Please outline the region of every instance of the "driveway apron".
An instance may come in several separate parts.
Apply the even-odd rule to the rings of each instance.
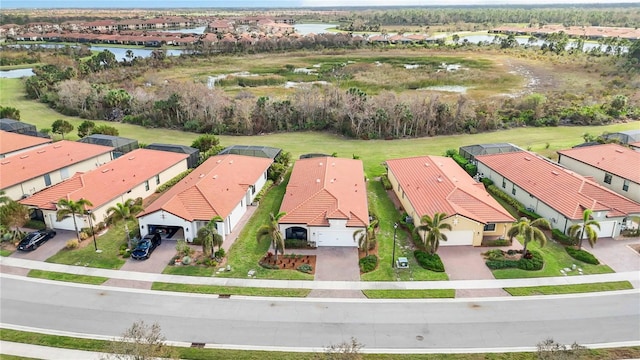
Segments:
[[[602,238],[598,240],[593,248],[590,247],[587,241],[583,241],[583,249],[593,254],[602,263],[607,265],[617,272],[636,271],[640,271],[640,254],[632,249],[629,245],[640,245],[640,238],[627,238],[621,237],[616,240],[609,238]]]
[[[27,252],[17,251],[11,254],[11,257],[39,261],[44,261],[56,254],[65,247],[67,241],[77,238],[74,231],[62,230],[55,229],[57,235],[47,241],[35,250]],[[89,244],[86,246],[93,246]],[[88,239],[84,241],[90,241]]]
[[[175,247],[176,245],[176,240],[171,240],[163,239],[161,244],[154,250],[148,259],[144,260],[136,260],[129,257],[120,269],[120,270],[127,271],[151,273],[156,273],[161,274],[171,259],[176,253]],[[152,283],[148,282],[135,281],[120,279],[109,279],[102,285],[111,286],[145,289],[151,289]]]
[[[316,258],[316,263],[315,280],[324,281],[360,281],[360,274],[358,260],[358,249],[354,247],[320,247],[315,250]],[[316,290],[312,290],[308,297],[336,297],[363,298],[364,296],[361,291],[357,290],[353,291]]]

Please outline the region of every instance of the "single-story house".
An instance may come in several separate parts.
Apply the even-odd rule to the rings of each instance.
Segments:
[[[447,237],[447,241],[440,242],[440,246],[467,245],[480,246],[484,240],[492,240],[504,238],[515,220],[485,189],[483,184],[477,182],[472,178],[451,158],[436,156],[423,156],[417,157],[387,160],[388,177],[394,192],[408,215],[415,226],[421,225],[421,218],[425,215],[433,216],[437,213],[447,214],[443,221],[451,225],[452,229],[442,231]]]
[[[14,133],[0,130],[0,159],[21,153],[26,151],[44,146],[52,142],[51,138],[45,138]]]
[[[183,145],[152,143],[154,144],[147,145],[146,149],[165,151],[172,152],[187,154],[188,156],[187,162],[189,168],[194,168],[198,166],[200,158],[200,153],[198,149],[191,147]]]
[[[369,224],[369,218],[367,192],[362,160],[328,157],[317,157],[296,161],[280,208],[285,214],[279,221],[279,227],[286,239],[299,239],[306,240],[313,246],[327,246],[358,247],[357,242],[353,238],[353,233],[357,230],[366,228]]]
[[[563,166],[580,174],[587,177],[591,177],[599,184],[619,194],[640,203],[640,153],[626,147],[616,144],[603,144],[595,146],[576,148],[558,151],[559,156],[558,163]]]
[[[231,233],[263,187],[267,180],[267,171],[272,163],[272,159],[231,154],[212,156],[183,179],[150,204],[138,217],[141,235],[145,235],[160,227],[182,230],[185,240],[192,241],[197,234],[198,229],[204,227],[211,219],[218,217],[223,220],[217,222],[217,232],[224,237]]]
[[[32,195],[50,186],[57,184],[70,177],[77,172],[85,172],[96,168],[111,161],[113,148],[64,140],[53,143],[12,156],[0,160],[0,190],[4,190],[7,196],[14,200],[18,200]]]
[[[554,228],[566,233],[572,225],[582,223],[583,211],[590,208],[593,212],[593,219],[600,223],[599,237],[613,237],[618,236],[628,217],[640,215],[640,204],[624,197],[598,184],[589,177],[585,177],[564,168],[556,163],[530,152],[522,152],[477,156],[478,169],[498,187],[532,211],[547,219]]]
[[[155,150],[138,149],[90,171],[76,174],[70,178],[56,185],[39,192],[32,196],[20,201],[24,205],[42,211],[42,216],[47,227],[58,229],[74,230],[73,218],[69,217],[57,222],[56,214],[58,209],[56,203],[63,198],[76,201],[83,198],[89,201],[94,205],[86,209],[91,211],[95,217],[96,223],[107,219],[107,209],[119,203],[124,203],[129,199],[146,198],[153,194],[158,187],[187,169],[187,154],[168,153]],[[78,223],[80,227],[88,227],[87,218],[83,216]]]

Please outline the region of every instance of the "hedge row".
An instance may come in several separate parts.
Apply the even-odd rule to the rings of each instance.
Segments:
[[[288,249],[298,249],[307,248],[308,246],[308,241],[303,239],[285,239],[285,248]]]
[[[475,176],[477,173],[477,166],[470,162],[462,156],[460,155],[456,152],[455,153],[447,152],[447,156],[451,157],[456,163],[460,166],[471,176]]]
[[[378,259],[377,256],[373,255],[368,255],[368,256],[361,258],[359,261],[360,270],[362,273],[366,273],[372,271],[376,268],[378,263]]]
[[[380,177],[380,180],[385,190],[392,190],[392,185],[388,178],[389,177],[385,174]]]
[[[557,229],[553,229],[552,232],[552,239],[553,239],[562,244],[567,246],[571,246],[576,245],[572,239],[561,231]]]
[[[424,251],[420,250],[414,251],[414,255],[419,265],[424,268],[436,272],[444,272],[444,266],[438,254],[430,254]]]
[[[590,253],[581,249],[580,250],[569,247],[564,248],[568,254],[573,258],[575,259],[589,264],[598,265],[599,263],[598,259],[596,258]]]
[[[518,260],[511,260],[507,259],[497,260],[490,260],[486,261],[486,266],[493,270],[500,269],[512,268],[516,268],[524,270],[531,271],[541,270],[544,265],[544,261],[541,254],[536,251],[528,251],[530,258],[522,258]]]
[[[176,184],[189,174],[189,173],[193,171],[193,169],[189,169],[185,171],[184,171],[176,176],[165,183],[156,188],[156,193],[161,193],[167,190]]]
[[[510,196],[495,185],[490,185],[486,187],[488,192],[497,197],[501,199],[518,210],[521,215],[526,216],[530,218],[535,219],[541,218],[541,216],[533,212],[526,209],[523,204],[518,201]]]

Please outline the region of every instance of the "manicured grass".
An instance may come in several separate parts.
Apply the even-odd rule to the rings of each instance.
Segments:
[[[9,250],[4,249],[0,249],[0,256],[6,257],[11,255],[14,252]]]
[[[215,272],[215,268],[210,267],[198,266],[175,266],[169,265],[161,272],[164,274],[177,275],[196,276],[209,277]]]
[[[395,253],[396,257],[407,257],[409,261],[409,269],[395,269],[391,267],[392,257],[394,229],[393,224],[399,221],[401,215],[389,197],[380,181],[371,179],[368,183],[368,197],[370,210],[379,217],[379,227],[377,235],[379,263],[378,268],[371,272],[361,275],[361,279],[367,281],[393,281],[399,279],[403,281],[408,281],[411,279],[418,281],[433,280],[448,280],[446,273],[440,273],[434,272],[424,269],[418,265],[412,251],[405,248],[412,242],[409,234],[398,227],[396,233],[396,249]]]
[[[229,359],[242,360],[276,359],[283,360],[310,360],[318,358],[317,354],[307,353],[228,350],[192,348],[176,348],[177,356],[182,359],[223,360]],[[109,341],[76,338],[53,335],[49,335],[5,329],[0,329],[0,339],[7,341],[62,348],[102,352],[107,351],[109,347]],[[487,353],[483,354],[360,354],[364,360],[421,360],[425,359],[448,360],[533,360],[538,359],[535,353]],[[607,349],[587,350],[581,360],[607,360],[640,358],[640,347],[624,347]]]
[[[592,283],[586,284],[565,285],[547,286],[511,288],[505,288],[503,289],[513,296],[549,295],[594,292],[624,290],[634,289],[631,283],[627,281],[620,281],[618,282]]]
[[[8,355],[2,354],[0,353],[2,359],[5,360],[32,360],[30,359],[37,360],[34,358],[24,357],[20,356]]]
[[[550,239],[544,247],[540,247],[538,243],[529,242],[528,249],[540,251],[544,259],[544,268],[538,271],[527,271],[519,269],[506,269],[492,270],[496,279],[526,278],[537,277],[547,277],[562,276],[560,270],[566,268],[571,268],[572,264],[576,264],[578,268],[582,268],[584,274],[592,274],[613,273],[614,271],[609,267],[605,265],[591,265],[572,258],[567,254],[563,247]],[[567,274],[570,276],[578,275],[578,271],[572,271]]]
[[[266,288],[244,287],[221,286],[205,285],[177,284],[173,283],[156,282],[152,284],[152,290],[183,292],[207,294],[224,294],[250,296],[281,297],[306,297],[310,291],[309,289],[282,288]]]
[[[34,278],[39,278],[51,280],[60,281],[79,283],[97,285],[103,284],[109,278],[92,276],[63,273],[47,271],[37,270],[31,270],[27,276]]]
[[[83,245],[83,248],[70,250],[64,249],[59,252],[55,255],[46,260],[47,262],[72,265],[111,269],[118,269],[126,262],[119,254],[119,246],[127,241],[123,226],[121,223],[110,227],[106,233],[97,237],[97,248],[103,251],[96,254],[93,242],[91,237],[83,241]],[[129,229],[137,229],[137,221],[132,221],[128,223]],[[90,242],[88,245],[84,243]]]
[[[408,299],[431,298],[455,298],[455,289],[428,289],[426,290],[362,290],[365,296],[370,299]]]

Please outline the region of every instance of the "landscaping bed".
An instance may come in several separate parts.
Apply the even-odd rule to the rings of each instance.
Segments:
[[[279,255],[276,259],[276,256],[269,252],[259,261],[260,266],[267,269],[278,270],[282,269],[295,270],[309,274],[315,274],[316,264],[316,255],[309,255],[291,254]]]

